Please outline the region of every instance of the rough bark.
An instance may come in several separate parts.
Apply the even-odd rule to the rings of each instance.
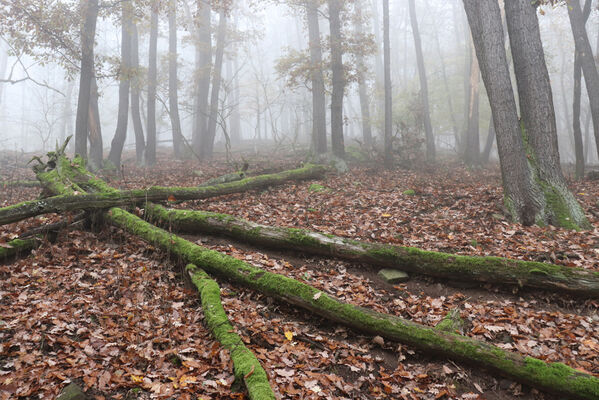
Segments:
[[[330,256],[350,261],[385,267],[397,268],[405,271],[452,280],[504,284],[566,292],[576,296],[585,296],[599,298],[599,274],[588,270],[530,261],[514,260],[498,257],[463,256],[423,250],[415,248],[360,241],[294,228],[276,227],[265,226],[230,215],[199,211],[181,210],[168,210],[158,205],[147,204],[145,215],[147,219],[167,229],[184,233],[206,233],[227,236],[253,245],[266,246],[273,248],[299,251],[303,253]]]
[[[248,392],[249,398],[253,400],[261,400],[276,399],[275,395],[270,386],[267,375],[257,358],[244,344],[242,338],[238,335],[230,322],[222,305],[220,294],[220,288],[216,281],[212,280],[205,272],[191,263],[185,268],[200,294],[206,324],[214,336],[224,348],[228,350],[233,364],[234,373],[236,382],[243,382]]]
[[[390,66],[391,60],[390,43],[389,10],[389,0],[383,0],[383,15],[384,37],[383,41],[384,53],[384,119],[384,134],[385,156],[384,163],[387,168],[392,168],[393,164],[392,122],[392,94],[391,71]]]
[[[183,157],[183,137],[179,113],[178,94],[178,73],[177,26],[177,5],[176,0],[170,0],[168,4],[169,47],[169,113],[171,124],[173,143],[174,156],[179,159]]]
[[[156,99],[157,77],[157,50],[158,28],[158,7],[157,0],[152,3],[151,21],[150,26],[149,53],[148,80],[147,113],[147,129],[146,164],[152,167],[156,162]]]
[[[330,35],[331,61],[332,81],[331,106],[331,127],[332,149],[333,154],[340,158],[345,158],[343,118],[343,104],[345,85],[344,67],[342,58],[343,54],[343,46],[341,30],[341,23],[340,16],[343,5],[342,0],[328,0]]]
[[[119,96],[117,122],[116,130],[112,141],[108,159],[115,168],[120,169],[123,148],[126,140],[128,120],[130,81],[131,51],[131,0],[124,0],[121,4],[122,11],[121,26],[121,61],[119,75]]]
[[[197,32],[198,36],[197,39],[198,67],[196,72],[197,76],[197,82],[196,86],[194,118],[193,122],[192,145],[195,154],[200,154],[202,146],[202,137],[206,136],[207,124],[207,120],[209,112],[208,107],[208,98],[210,87],[210,78],[212,66],[211,14],[210,3],[203,0],[197,0],[198,13]]]
[[[436,156],[435,141],[430,114],[430,110],[428,90],[428,83],[425,66],[421,40],[416,12],[415,0],[409,0],[410,19],[411,23],[415,47],[420,85],[420,96],[422,108],[422,112],[425,131],[426,147],[426,155],[428,161],[434,161]]]
[[[558,145],[556,122],[550,80],[545,61],[536,11],[536,6],[528,0],[505,1],[505,11],[510,41],[510,45],[518,89],[521,116],[522,138],[527,154],[527,158],[533,172],[536,185],[542,190],[539,194],[536,190],[532,192],[539,209],[535,219],[537,224],[550,224],[572,229],[585,229],[591,227],[582,208],[567,186],[561,169]]]
[[[583,13],[581,9],[579,0],[569,0],[566,2],[570,23],[574,38],[576,51],[580,58],[581,67],[583,72],[591,110],[597,153],[599,156],[599,73],[593,57],[593,53],[585,26]]]
[[[206,134],[203,139],[200,155],[202,159],[212,158],[217,127],[219,107],[219,99],[222,76],[222,70],[226,37],[227,19],[226,11],[223,7],[219,13],[219,24],[217,36],[217,45],[215,54],[214,69],[210,101],[210,109]]]
[[[284,276],[266,271],[224,254],[204,248],[154,226],[119,208],[112,208],[103,215],[108,222],[155,245],[180,259],[201,267],[207,272],[224,278],[325,318],[364,332],[404,343],[431,354],[443,356],[482,367],[525,384],[574,399],[596,399],[599,394],[599,378],[573,369],[561,363],[547,363],[538,359],[503,350],[491,344],[406,320],[393,315],[381,313],[344,303],[312,286]],[[99,188],[106,188],[106,194],[115,190],[87,174],[88,179],[96,181],[93,185]],[[69,182],[63,180],[63,190],[56,193],[70,193],[69,189],[64,189]],[[42,182],[53,183],[45,181],[47,175],[39,177]],[[65,179],[63,174],[57,179]]]
[[[318,3],[314,0],[306,0],[306,13],[309,41],[311,71],[312,97],[312,147],[317,155],[323,154],[327,153],[326,109],[324,78],[322,70],[323,66],[321,42],[318,14]]]
[[[142,82],[140,78],[139,53],[139,36],[136,24],[132,21],[131,26],[131,38],[132,42],[131,47],[131,62],[132,74],[133,74],[131,82],[131,115],[134,129],[136,154],[136,161],[138,165],[143,165],[145,162],[145,141],[140,111],[140,93]]]
[[[75,153],[87,159],[87,144],[89,107],[92,81],[94,74],[94,46],[96,26],[98,11],[98,0],[81,0],[82,7],[84,18],[81,34],[81,63],[79,89],[76,119],[75,138]]]
[[[0,262],[8,258],[22,254],[38,246],[40,242],[37,238],[30,238],[28,239],[16,239],[4,244],[0,244]]]

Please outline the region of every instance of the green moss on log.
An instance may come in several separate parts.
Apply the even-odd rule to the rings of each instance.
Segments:
[[[9,242],[0,246],[0,260],[4,260],[8,258],[22,254],[38,246],[39,242],[40,241],[36,238],[20,240],[22,239],[16,239]]]
[[[599,274],[585,269],[561,266],[552,264],[487,256],[483,257],[457,255],[423,250],[416,248],[364,242],[294,228],[272,227],[258,224],[229,215],[198,211],[167,210],[163,207],[147,203],[145,216],[150,220],[174,230],[189,233],[210,233],[228,236],[257,245],[264,245],[279,249],[297,250],[306,253],[338,257],[342,259],[402,270],[447,279],[467,281],[501,283],[552,290],[565,291],[577,296],[599,297]]]

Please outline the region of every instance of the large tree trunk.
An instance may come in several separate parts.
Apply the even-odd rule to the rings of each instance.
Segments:
[[[146,161],[146,165],[153,166],[156,162],[156,143],[157,139],[156,124],[156,99],[157,77],[157,50],[158,28],[158,7],[157,0],[154,0],[151,5],[151,18],[150,27],[149,50],[148,83],[147,110],[147,132]]]
[[[91,170],[97,170],[102,168],[103,162],[103,142],[99,109],[99,96],[96,77],[94,76],[92,83],[88,122],[89,130],[89,142],[90,146],[89,153],[89,165]]]
[[[219,24],[217,38],[217,44],[214,65],[214,70],[210,101],[210,109],[208,121],[208,127],[202,146],[200,154],[202,159],[207,159],[212,157],[216,135],[219,107],[219,99],[222,76],[222,69],[226,37],[227,21],[226,11],[223,5],[219,14]]]
[[[326,112],[325,87],[323,73],[322,69],[323,65],[319,22],[318,15],[318,3],[314,0],[306,0],[306,14],[308,30],[311,68],[312,98],[312,146],[314,151],[317,155],[327,153],[327,148]]]
[[[81,32],[81,65],[77,112],[76,117],[75,140],[75,153],[86,159],[87,157],[88,123],[90,98],[92,81],[94,74],[94,48],[96,25],[98,13],[98,0],[81,0],[84,20]]]
[[[345,84],[344,68],[342,59],[343,53],[343,46],[340,15],[343,5],[342,0],[328,0],[330,33],[331,60],[332,82],[331,107],[331,127],[332,151],[334,155],[341,158],[345,158],[343,118],[343,103]]]
[[[480,146],[479,123],[479,105],[480,93],[479,89],[480,75],[480,71],[477,58],[474,49],[470,50],[471,58],[469,70],[470,72],[470,85],[469,83],[470,92],[468,97],[469,101],[467,119],[467,128],[465,142],[466,143],[464,155],[464,161],[469,165],[478,165],[480,162]],[[473,46],[472,41],[470,41],[472,48]]]
[[[580,119],[581,105],[581,85],[582,75],[581,56],[577,50],[575,50],[574,73],[573,113],[573,133],[575,148],[575,158],[576,162],[575,175],[576,179],[580,179],[584,178],[585,164],[584,148],[582,134]],[[583,11],[583,19],[585,26],[590,14],[592,0],[586,0]]]
[[[383,0],[383,15],[384,37],[383,41],[384,51],[384,130],[385,157],[384,161],[386,168],[392,168],[393,164],[393,149],[392,126],[392,94],[391,71],[390,66],[391,62],[389,14],[389,0]]]
[[[422,250],[414,248],[354,240],[300,229],[265,226],[230,215],[199,211],[179,210],[169,210],[157,205],[147,204],[145,215],[149,220],[162,226],[166,229],[189,234],[215,234],[227,236],[253,245],[297,251],[307,254],[330,256],[354,262],[401,269],[407,271],[449,280],[514,285],[521,287],[531,287],[554,291],[564,291],[576,296],[584,296],[599,298],[599,275],[585,269],[560,266],[551,264],[494,257],[463,256]]]
[[[121,61],[119,75],[119,99],[117,123],[115,134],[112,140],[108,159],[118,170],[121,166],[121,161],[124,144],[126,140],[128,121],[131,56],[131,30],[132,6],[130,0],[124,0],[121,4],[122,9],[121,32]]]
[[[534,192],[539,209],[535,219],[537,223],[554,225],[572,229],[586,228],[590,227],[583,210],[567,186],[561,169],[557,135],[557,131],[550,80],[545,61],[535,6],[528,0],[505,1],[505,11],[518,90],[521,115],[522,136],[529,164],[533,170],[534,178],[541,192]]]
[[[434,161],[436,156],[435,141],[431,120],[428,90],[428,84],[421,41],[416,12],[415,0],[409,0],[410,18],[414,40],[420,84],[420,96],[422,108],[422,112],[425,131],[426,147],[427,161]]]
[[[168,4],[169,45],[169,112],[171,123],[174,153],[175,157],[179,159],[183,157],[183,137],[179,113],[178,94],[178,68],[177,63],[178,59],[177,40],[177,5],[176,0],[170,0]]]
[[[575,43],[576,51],[579,56],[589,99],[591,110],[597,153],[599,157],[599,72],[595,63],[592,50],[585,26],[584,17],[581,9],[579,0],[567,0],[566,4]]]
[[[444,356],[485,368],[522,383],[554,393],[576,399],[596,399],[599,389],[599,379],[589,374],[578,371],[560,363],[546,363],[541,360],[506,351],[490,344],[438,328],[422,325],[391,315],[377,312],[345,303],[316,288],[291,278],[260,269],[242,261],[215,251],[209,250],[156,227],[119,208],[113,208],[104,214],[105,219],[112,224],[149,242],[181,260],[199,266],[206,271],[257,291],[275,299],[298,307],[330,320],[370,334],[401,342],[431,354]],[[115,190],[86,172],[90,186],[103,188],[105,195]],[[53,186],[61,190],[55,193],[71,193],[67,187],[68,180],[63,180],[61,185]],[[51,185],[42,175],[40,180]],[[206,276],[195,276],[196,280]],[[192,266],[191,271],[197,273]]]
[[[132,21],[131,25],[132,53],[131,65],[133,75],[131,83],[131,115],[135,134],[136,160],[138,165],[143,165],[145,162],[145,141],[140,111],[140,93],[142,82],[140,78],[139,61],[139,43],[138,32],[136,24]]]
[[[195,154],[201,154],[202,148],[202,138],[206,136],[208,127],[207,122],[209,113],[208,106],[208,99],[210,88],[210,80],[212,65],[212,49],[211,26],[211,12],[210,3],[203,0],[197,0],[198,17],[197,28],[197,44],[198,60],[196,92],[195,96],[196,106],[194,113],[192,141],[192,147]]]

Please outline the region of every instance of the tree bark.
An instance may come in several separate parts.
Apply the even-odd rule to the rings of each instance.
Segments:
[[[445,279],[483,283],[506,284],[555,291],[566,292],[575,296],[586,296],[599,299],[599,275],[588,270],[529,261],[515,260],[497,257],[463,256],[379,243],[372,243],[344,238],[301,229],[265,226],[230,215],[199,211],[181,210],[168,210],[158,205],[146,204],[145,217],[150,221],[172,231],[190,234],[206,233],[227,236],[251,245],[298,251],[302,253],[329,256],[354,262],[399,269],[424,275]]]
[[[177,63],[178,59],[177,40],[177,5],[176,0],[170,0],[168,4],[169,47],[169,112],[171,123],[174,155],[178,159],[183,158],[183,137],[179,113],[178,94],[178,67]]]
[[[211,12],[210,3],[203,0],[197,0],[198,17],[197,28],[198,37],[196,38],[197,44],[198,60],[196,94],[196,107],[194,111],[192,142],[192,147],[195,154],[201,154],[202,148],[202,138],[206,136],[208,127],[207,122],[209,113],[208,106],[208,99],[210,88],[210,80],[212,65],[212,49],[211,26]]]
[[[98,170],[102,168],[103,164],[103,142],[100,117],[99,112],[99,96],[96,76],[94,76],[92,80],[91,95],[90,101],[88,122],[89,130],[89,142],[90,146],[89,151],[89,167],[93,170]]]
[[[75,153],[86,159],[87,157],[88,123],[89,108],[92,80],[94,76],[94,46],[96,26],[98,11],[98,0],[81,0],[84,19],[81,35],[81,65],[77,112],[76,117],[75,140]]]
[[[514,67],[518,89],[521,117],[522,136],[529,164],[533,170],[535,182],[541,192],[532,191],[540,210],[535,218],[537,223],[554,225],[572,229],[590,228],[590,226],[582,208],[567,186],[561,169],[557,135],[557,131],[550,80],[545,61],[535,6],[528,0],[505,1],[505,10]]]
[[[318,5],[316,0],[306,0],[306,15],[308,31],[311,69],[312,99],[312,145],[314,152],[318,155],[327,153],[326,107],[324,78],[322,70],[323,66],[320,29],[318,15]]]
[[[219,24],[217,36],[217,44],[214,65],[214,71],[212,83],[212,87],[210,101],[210,109],[208,121],[208,127],[200,153],[202,159],[208,159],[212,157],[214,147],[219,109],[219,99],[222,76],[222,69],[226,37],[227,21],[226,11],[223,6],[219,13]]]
[[[121,61],[119,75],[119,99],[117,123],[115,134],[112,140],[108,159],[115,168],[120,169],[123,149],[126,140],[128,120],[130,81],[131,55],[131,30],[132,6],[130,0],[124,0],[121,4],[122,11],[121,26]]]
[[[435,161],[436,154],[435,143],[435,139],[432,126],[428,93],[428,84],[424,59],[416,12],[415,0],[409,0],[410,19],[411,23],[414,40],[420,84],[420,96],[424,123],[426,144],[426,152],[427,160],[431,162]]]
[[[134,129],[136,153],[136,160],[138,165],[144,165],[145,161],[145,141],[140,111],[140,93],[141,85],[139,59],[139,44],[138,31],[135,22],[131,22],[131,26],[132,54],[131,65],[133,77],[131,83],[131,115]]]
[[[474,50],[471,48],[470,52],[471,56],[469,71],[470,71],[470,82],[469,84],[470,92],[468,97],[469,101],[467,119],[467,128],[465,141],[466,143],[464,155],[464,161],[471,166],[480,164],[480,146],[479,123],[479,105],[480,93],[479,89],[480,75],[480,71],[478,61]],[[470,41],[472,47],[473,46],[472,41]]]
[[[585,26],[584,19],[579,0],[567,0],[566,4],[575,43],[576,52],[579,56],[590,104],[597,152],[599,157],[599,73],[593,57],[593,52],[589,40]]]
[[[481,160],[482,164],[486,164],[489,162],[491,150],[493,146],[493,144],[495,140],[495,128],[493,122],[493,118],[491,117],[489,124],[487,138],[486,140],[484,149],[481,156]]]
[[[327,0],[329,11],[330,41],[331,55],[332,86],[331,103],[331,127],[332,149],[333,154],[341,159],[345,158],[343,116],[343,104],[345,84],[344,68],[342,59],[343,55],[341,25],[340,15],[343,5],[342,0]]]
[[[393,151],[392,128],[392,91],[391,72],[390,65],[391,61],[389,15],[389,0],[383,0],[383,26],[384,36],[383,40],[384,54],[384,105],[384,130],[385,158],[384,162],[387,169],[393,168]]]
[[[156,141],[157,137],[156,126],[156,99],[157,77],[157,50],[158,28],[158,5],[157,0],[154,0],[151,5],[152,10],[151,15],[150,29],[149,48],[148,85],[147,108],[147,132],[146,161],[147,166],[153,166],[156,162]]]
[[[360,105],[362,131],[362,135],[365,146],[369,148],[372,146],[372,124],[370,112],[370,104],[368,92],[368,87],[366,79],[366,74],[368,71],[368,67],[365,61],[363,53],[359,49],[356,53],[356,60],[358,87],[358,93]],[[354,29],[359,38],[363,37],[364,33],[363,26],[363,18],[361,10],[363,2],[356,2],[355,12]]]

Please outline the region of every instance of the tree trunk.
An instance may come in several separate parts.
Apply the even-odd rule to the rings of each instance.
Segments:
[[[169,112],[171,123],[173,142],[173,148],[175,157],[180,160],[183,156],[183,138],[179,113],[178,96],[178,68],[177,63],[178,59],[177,40],[177,19],[176,0],[170,0],[168,4],[169,45]]]
[[[482,164],[486,164],[489,162],[491,150],[493,146],[493,144],[495,140],[495,128],[493,122],[493,118],[491,117],[489,124],[487,138],[486,140],[484,149],[481,156],[481,162]]]
[[[342,59],[343,53],[343,46],[340,15],[343,5],[342,0],[327,0],[329,11],[330,39],[331,55],[332,86],[331,103],[331,127],[332,149],[333,154],[340,158],[345,158],[343,123],[343,103],[345,84],[344,68]]]
[[[197,0],[198,16],[198,25],[197,30],[198,34],[197,41],[198,61],[196,95],[196,108],[194,111],[194,122],[192,140],[192,146],[195,154],[201,154],[202,150],[202,138],[207,135],[208,124],[207,124],[209,112],[208,107],[208,99],[210,88],[210,80],[212,65],[212,49],[211,26],[211,14],[210,3],[203,0]]]
[[[575,156],[576,162],[575,175],[576,179],[583,179],[585,170],[585,160],[581,126],[580,122],[581,100],[581,81],[582,77],[581,56],[575,49],[574,74],[573,114],[573,133],[575,148]],[[583,19],[585,26],[590,14],[592,0],[586,0],[583,11]]]
[[[383,0],[383,26],[384,36],[383,40],[384,52],[384,124],[385,166],[389,169],[393,167],[393,149],[392,126],[392,87],[390,63],[391,65],[390,38],[389,15],[389,0]]]
[[[542,192],[534,192],[539,210],[535,218],[538,224],[550,224],[571,229],[578,229],[591,227],[583,210],[567,186],[561,169],[557,135],[557,131],[550,80],[545,61],[535,6],[528,0],[505,1],[505,11],[518,90],[521,115],[522,136],[529,164],[533,171],[535,183]]]
[[[147,132],[146,163],[149,167],[155,165],[156,161],[156,143],[157,139],[156,124],[156,99],[157,77],[157,50],[158,28],[158,7],[157,0],[154,0],[151,5],[152,10],[151,15],[149,47],[148,85],[147,108]]]
[[[370,112],[370,103],[368,93],[368,87],[366,79],[366,74],[368,71],[368,67],[365,61],[363,53],[359,49],[356,53],[356,60],[358,87],[358,93],[360,105],[362,131],[362,135],[365,146],[369,148],[372,146],[372,124]],[[356,14],[354,24],[354,29],[358,37],[362,37],[364,35],[363,26],[363,18],[361,10],[363,2],[356,3],[355,12]]]
[[[312,98],[312,145],[314,152],[318,155],[327,153],[326,107],[324,78],[322,69],[323,65],[321,43],[320,31],[318,15],[318,3],[314,0],[306,0],[306,13],[309,41],[311,70]]]
[[[208,121],[208,127],[202,146],[200,155],[203,160],[211,158],[213,154],[214,144],[215,140],[219,109],[219,99],[222,76],[222,69],[226,37],[227,21],[226,11],[223,6],[219,13],[219,24],[217,36],[217,44],[214,65],[214,71],[212,83],[212,87],[210,101],[210,109]]]
[[[131,83],[131,113],[135,136],[136,160],[138,165],[144,165],[145,161],[145,141],[140,112],[140,91],[142,82],[140,78],[138,32],[136,24],[132,21],[131,25],[132,53],[131,65],[133,77]]]
[[[98,0],[81,0],[84,20],[81,32],[81,65],[77,112],[76,117],[75,140],[75,153],[86,159],[87,157],[88,122],[90,98],[92,81],[94,74],[94,48],[96,25],[98,13]]]
[[[67,83],[66,98],[65,96],[64,102],[60,125],[60,143],[64,143],[67,137],[72,135],[72,97],[74,86],[74,82],[69,80]]]
[[[414,40],[420,83],[420,96],[424,123],[426,144],[426,151],[427,161],[434,162],[436,157],[435,140],[432,126],[428,93],[428,85],[423,53],[416,12],[415,0],[409,0],[410,18]]]
[[[561,363],[547,363],[538,359],[503,350],[491,344],[436,328],[419,324],[394,316],[347,304],[316,288],[296,280],[258,268],[235,258],[204,248],[154,226],[119,208],[113,208],[103,215],[108,222],[155,245],[181,260],[200,266],[208,272],[214,274],[278,300],[296,306],[330,320],[370,334],[401,342],[436,356],[441,355],[488,369],[501,375],[531,386],[570,398],[583,399],[596,399],[599,389],[599,378],[571,368]],[[105,189],[105,195],[115,190],[88,174],[88,183]],[[70,193],[65,179],[59,187],[61,193]]]
[[[129,101],[130,79],[131,55],[131,32],[132,6],[130,0],[124,0],[121,4],[122,9],[121,32],[121,61],[119,75],[119,99],[117,123],[115,134],[112,140],[108,159],[115,168],[120,169],[121,165],[122,153],[127,133]]]
[[[584,19],[579,0],[567,0],[567,9],[575,43],[576,51],[579,56],[590,104],[597,152],[599,157],[599,73],[593,57],[593,54],[585,26]]]
[[[99,112],[99,96],[96,77],[94,76],[92,83],[88,122],[89,128],[89,142],[90,146],[89,153],[89,165],[91,170],[98,170],[102,168],[103,164],[103,142],[100,117]]]
[[[158,205],[146,204],[145,214],[147,219],[167,229],[188,234],[216,234],[230,237],[245,243],[257,246],[265,246],[282,250],[292,250],[307,254],[330,256],[358,263],[394,268],[447,280],[468,281],[482,283],[507,284],[523,287],[539,288],[551,291],[562,291],[577,296],[586,296],[599,299],[599,276],[588,270],[529,261],[515,260],[497,257],[465,256],[421,250],[420,249],[354,240],[300,229],[265,226],[230,215],[199,211],[181,210],[168,210]]]
[[[467,117],[467,130],[466,143],[464,155],[464,161],[471,166],[480,164],[480,146],[479,123],[479,93],[480,71],[477,58],[473,48],[470,52],[471,56],[470,67],[470,82],[469,86],[470,90],[468,112]]]

